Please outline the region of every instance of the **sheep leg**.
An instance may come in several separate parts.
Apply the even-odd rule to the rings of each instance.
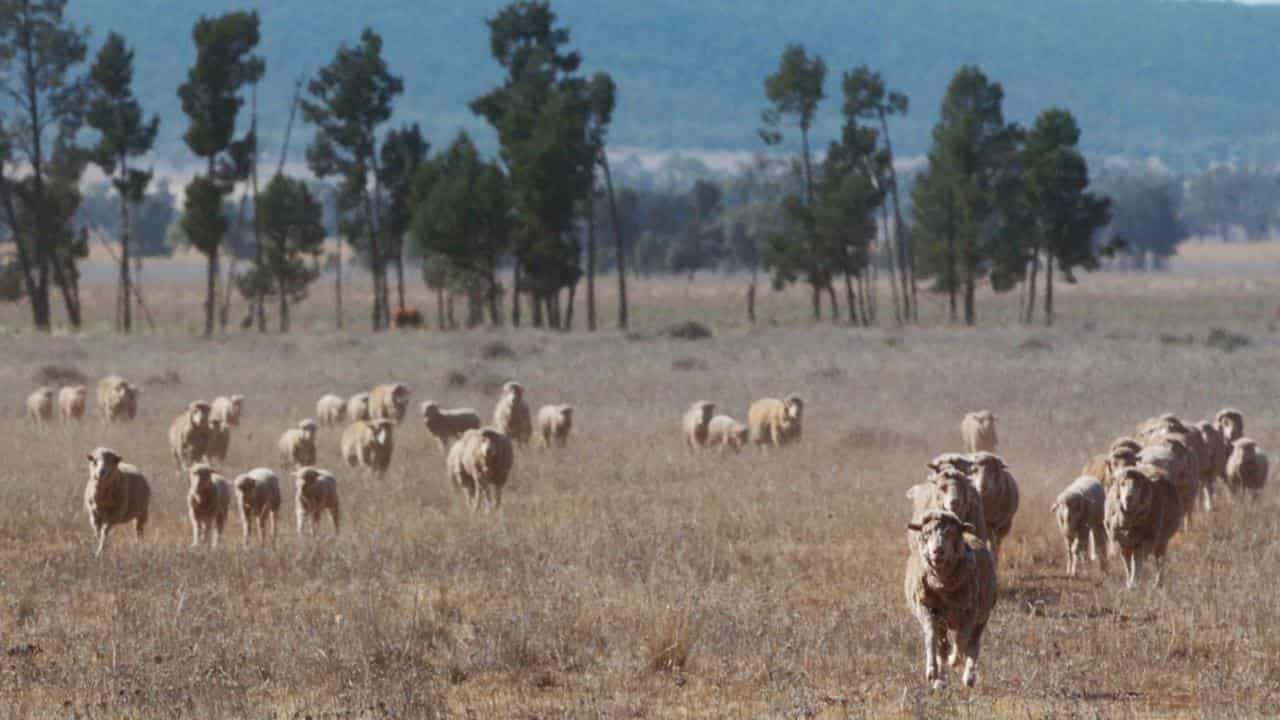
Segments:
[[[1161,586],[1166,563],[1166,548],[1162,546],[1154,549],[1154,560],[1155,568],[1152,587],[1157,589]]]
[[[916,613],[924,636],[925,654],[925,677],[926,683],[930,683],[936,688],[944,687],[945,683],[941,676],[938,659],[938,631],[931,613],[927,609],[922,609]]]
[[[1092,528],[1091,535],[1091,544],[1092,560],[1098,563],[1104,576],[1108,573],[1108,562],[1106,548],[1107,542],[1104,529],[1101,526]]]
[[[1201,493],[1202,495],[1202,507],[1205,512],[1213,512],[1213,493],[1212,480],[1202,483]]]
[[[136,542],[141,543],[144,537],[144,532],[148,519],[148,515],[144,513],[137,518],[135,522],[135,530]]]
[[[492,486],[491,492],[492,508],[495,513],[500,509],[502,488],[501,486]]]
[[[263,527],[260,533],[265,541],[266,524],[269,520],[270,526],[270,544],[273,551],[276,547],[277,531],[277,523],[278,521],[277,512],[273,511],[264,515],[263,522]]]
[[[338,507],[331,507],[330,512],[335,535],[339,534],[340,524],[340,511]]]
[[[963,638],[965,661],[965,666],[963,676],[963,683],[970,688],[975,687],[977,682],[977,666],[981,643],[981,637],[985,629],[985,623],[980,623],[973,628],[970,636]],[[962,639],[958,637],[958,644]]]
[[[1078,559],[1081,552],[1080,547],[1080,540],[1078,536],[1073,535],[1066,541],[1068,554],[1067,572],[1070,577],[1077,577],[1078,567]]]
[[[107,546],[109,530],[109,525],[104,523],[95,528],[98,539],[98,544],[95,553],[95,557],[101,557],[105,551]]]

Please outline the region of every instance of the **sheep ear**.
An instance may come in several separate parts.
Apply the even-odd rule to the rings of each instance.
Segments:
[[[95,460],[93,453],[88,453],[87,455],[86,453],[86,458],[91,462]]]
[[[1052,513],[1056,513],[1057,510],[1060,504],[1056,501],[1050,505],[1049,511]]]
[[[914,532],[918,532],[922,530],[922,525],[918,523],[908,523],[906,527],[910,531]]]
[[[926,462],[926,468],[934,472],[938,472],[939,468],[939,464],[934,462]]]

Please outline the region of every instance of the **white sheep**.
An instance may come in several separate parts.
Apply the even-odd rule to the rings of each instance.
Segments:
[[[573,422],[573,406],[566,404],[545,405],[540,408],[537,417],[538,433],[541,439],[543,447],[550,448],[554,445],[562,448],[566,446]]]
[[[1107,571],[1107,556],[1106,533],[1104,525],[1106,490],[1098,477],[1082,476],[1070,484],[1057,497],[1050,507],[1066,546],[1067,554],[1067,572],[1072,577],[1076,577],[1084,557],[1084,544],[1090,542],[1090,558],[1099,563],[1104,576]]]
[[[948,466],[934,472],[929,479],[908,489],[905,496],[912,502],[912,521],[918,521],[932,510],[946,510],[973,526],[977,535],[985,541],[990,537],[982,496],[967,474]],[[907,537],[912,540],[910,533]]]
[[[98,384],[98,405],[100,414],[104,423],[133,420],[136,416],[138,409],[138,397],[141,389],[116,374],[101,379]]]
[[[1234,494],[1246,490],[1256,499],[1268,480],[1269,462],[1267,455],[1260,449],[1256,441],[1247,437],[1242,437],[1232,442],[1232,450],[1227,463],[1227,485]]]
[[[977,452],[972,457],[974,466],[969,478],[982,498],[984,515],[986,520],[993,558],[998,562],[1001,546],[1011,530],[1012,523],[1019,507],[1020,498],[1018,485],[1001,458],[989,452]]]
[[[710,420],[707,426],[707,435],[706,446],[710,448],[720,447],[721,453],[730,450],[736,453],[747,444],[749,437],[749,431],[748,426],[727,415],[717,415]]]
[[[314,465],[316,461],[316,447],[315,438],[317,430],[317,423],[310,419],[303,419],[297,427],[286,430],[279,439],[277,446],[282,460],[286,467],[300,467]]]
[[[1114,480],[1106,495],[1104,524],[1110,544],[1117,549],[1125,564],[1128,588],[1137,587],[1143,561],[1150,556],[1155,556],[1156,568],[1153,584],[1159,586],[1162,581],[1168,544],[1179,528],[1182,518],[1182,508],[1178,491],[1165,469],[1153,466],[1124,469]]]
[[[995,453],[998,442],[996,421],[997,423],[997,416],[987,409],[966,414],[962,420],[961,429],[964,446],[968,453],[986,452]]]
[[[231,436],[231,429],[222,419],[210,418],[203,457],[207,463],[220,463],[225,462],[228,455]]]
[[[525,399],[525,390],[519,382],[509,381],[503,385],[501,395],[494,409],[492,427],[505,434],[515,442],[523,446],[528,444],[532,434],[531,413]]]
[[[379,475],[384,474],[390,463],[394,446],[393,432],[394,424],[392,420],[380,419],[378,420],[358,421],[348,426],[341,439],[341,450],[343,459],[350,467],[363,467]]]
[[[1219,428],[1212,422],[1206,420],[1196,423],[1193,427],[1200,433],[1206,455],[1202,459],[1202,506],[1205,511],[1213,511],[1213,497],[1218,481],[1225,481],[1227,463],[1232,447],[1225,441]]]
[[[478,414],[472,408],[461,408],[442,410],[435,401],[427,400],[422,403],[420,408],[424,423],[428,432],[435,440],[442,453],[447,450],[450,444],[468,430],[481,428],[482,423]]]
[[[169,438],[172,454],[180,474],[185,473],[190,466],[205,456],[209,427],[210,404],[199,400],[189,404],[186,410],[179,414],[170,425]]]
[[[714,403],[707,401],[697,401],[692,403],[682,418],[682,430],[688,447],[695,450],[707,447],[709,438],[708,434],[710,422],[715,415],[716,407]]]
[[[305,527],[309,524],[313,535],[318,531],[323,514],[327,511],[331,518],[335,535],[340,531],[340,508],[336,477],[327,470],[307,466],[298,468],[294,473],[296,488],[296,496],[295,500],[297,531],[299,535],[303,535]]]
[[[66,423],[80,421],[83,417],[86,408],[87,394],[87,389],[83,384],[73,386],[64,386],[59,390],[58,401],[62,421]]]
[[[28,417],[35,425],[40,426],[52,420],[54,411],[55,399],[55,390],[47,386],[42,386],[27,396],[26,405]]]
[[[98,541],[95,556],[101,556],[106,549],[109,533],[112,526],[134,522],[138,542],[142,540],[149,513],[150,488],[145,478],[136,466],[121,462],[123,458],[113,450],[103,447],[99,447],[86,455],[89,462],[89,477],[84,496],[85,504],[91,524]]]
[[[447,470],[452,484],[464,493],[472,513],[476,512],[483,502],[487,512],[499,510],[501,503],[501,496],[514,462],[514,453],[511,439],[506,434],[487,427],[476,430],[469,430],[450,448],[446,462]]]
[[[347,400],[334,394],[325,394],[316,402],[316,416],[320,424],[329,427],[342,424],[346,420],[347,414]]]
[[[370,395],[367,391],[352,395],[347,401],[346,408],[346,418],[348,422],[353,422],[371,419],[370,411],[371,413]]]
[[[265,544],[268,539],[268,529],[272,548],[276,542],[278,514],[282,503],[278,476],[268,468],[260,467],[240,475],[235,480],[235,488],[243,531],[243,544],[247,547],[253,534],[257,532],[260,541]]]
[[[409,387],[402,383],[391,383],[375,386],[369,395],[369,413],[371,419],[387,419],[399,423],[403,418],[407,408],[411,391]]]
[[[1137,457],[1139,464],[1156,467],[1167,472],[1169,481],[1178,492],[1180,515],[1190,525],[1191,516],[1200,493],[1199,459],[1187,447],[1183,441],[1184,435],[1174,436],[1164,436],[1157,443],[1144,447]]]
[[[217,396],[211,403],[211,419],[219,420],[225,428],[235,427],[239,425],[244,403],[244,395]]]
[[[782,399],[774,398],[765,398],[754,402],[749,406],[747,422],[752,443],[762,448],[769,445],[778,447],[800,441],[802,431],[802,417],[805,403],[799,396],[792,394]]]
[[[945,677],[940,658],[950,646],[949,664],[955,666],[964,657],[963,683],[972,688],[977,684],[977,669],[982,637],[996,599],[996,570],[994,560],[985,543],[976,537],[976,527],[947,511],[934,509],[906,527],[912,535],[918,536],[907,561],[904,583],[904,590],[909,608],[921,627],[925,644],[925,679],[937,689],[945,686]]]
[[[231,491],[230,486],[222,476],[217,474],[212,466],[201,462],[189,468],[190,488],[187,496],[189,516],[192,527],[193,537],[191,546],[196,547],[203,542],[216,548],[223,534],[230,504]]]

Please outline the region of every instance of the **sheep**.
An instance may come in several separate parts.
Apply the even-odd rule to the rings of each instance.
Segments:
[[[320,424],[329,427],[335,426],[345,422],[347,415],[347,400],[334,394],[325,394],[316,403],[316,416]]]
[[[118,421],[129,421],[135,419],[138,409],[137,399],[141,389],[116,374],[101,379],[98,384],[98,406],[103,423],[112,423]]]
[[[62,422],[66,423],[82,420],[85,411],[87,396],[87,388],[83,385],[63,386],[58,393],[58,402]]]
[[[1236,440],[1244,436],[1244,421],[1242,413],[1238,410],[1230,408],[1225,408],[1217,413],[1215,420],[1225,443],[1229,446]]]
[[[369,395],[369,413],[371,419],[387,419],[399,423],[403,418],[407,408],[411,391],[407,385],[400,383],[392,383],[375,386]]]
[[[207,463],[225,462],[228,455],[231,435],[231,430],[229,426],[225,425],[223,420],[218,418],[210,418],[203,457]]]
[[[366,392],[362,392],[351,396],[347,401],[346,408],[346,418],[348,422],[366,421],[371,419],[370,393]]]
[[[707,426],[707,435],[706,446],[710,448],[719,447],[722,453],[728,450],[739,452],[747,443],[749,439],[749,431],[748,426],[726,415],[717,415],[711,419]]]
[[[554,445],[561,448],[565,447],[572,428],[573,416],[573,406],[566,404],[558,405],[545,405],[541,407],[537,415],[538,433],[542,441],[543,447],[550,448]]]
[[[473,514],[478,510],[483,502],[487,512],[500,509],[502,490],[506,483],[514,462],[513,444],[508,435],[490,427],[469,430],[449,449],[446,464],[451,483],[463,493]]]
[[[40,426],[52,420],[54,410],[55,390],[47,386],[42,386],[30,394],[26,401],[26,405],[28,417],[35,425]]]
[[[472,408],[462,408],[443,410],[432,400],[422,402],[420,408],[427,431],[435,440],[441,452],[445,452],[450,444],[468,430],[481,428],[482,423],[478,414]]]
[[[327,511],[331,518],[335,535],[340,531],[340,508],[336,477],[329,471],[306,465],[295,470],[296,496],[295,500],[297,533],[301,536],[309,522],[313,536],[318,531],[323,513]]]
[[[521,445],[527,445],[532,435],[532,425],[530,411],[524,397],[524,388],[519,382],[508,381],[503,386],[501,395],[494,409],[492,427],[505,434],[515,442]]]
[[[239,426],[245,396],[236,394],[228,397],[222,396],[216,397],[211,404],[211,419],[219,419],[226,428]]]
[[[394,447],[393,432],[394,422],[386,419],[353,422],[344,432],[341,441],[342,457],[350,467],[363,467],[379,475],[384,474],[389,465]]]
[[[783,399],[765,398],[752,403],[748,412],[748,423],[752,443],[762,448],[768,445],[778,447],[800,441],[801,436],[804,401],[796,395],[792,394]]]
[[[270,530],[270,542],[273,548],[276,540],[278,515],[281,504],[281,495],[278,476],[268,468],[260,467],[239,475],[235,480],[235,489],[243,531],[243,543],[247,548],[255,529],[261,542],[266,544],[268,536],[268,526]]]
[[[122,457],[110,448],[99,447],[87,454],[89,465],[89,479],[84,493],[85,505],[98,542],[94,557],[101,557],[107,546],[109,532],[112,526],[134,522],[137,540],[141,542],[148,518],[150,495],[150,488],[145,478],[137,467],[122,462]]]
[[[1079,477],[1095,477],[1101,482],[1104,488],[1110,487],[1114,469],[1133,466],[1137,464],[1137,454],[1141,449],[1141,445],[1134,439],[1127,437],[1122,437],[1113,442],[1108,452],[1094,456],[1085,466]]]
[[[1258,446],[1257,441],[1243,436],[1232,443],[1232,450],[1227,463],[1227,485],[1234,494],[1247,489],[1255,500],[1267,482],[1269,470],[1269,461],[1267,456]]]
[[[682,426],[687,446],[693,450],[709,447],[709,425],[715,414],[716,407],[714,403],[707,401],[695,401],[684,414],[682,421]]]
[[[1114,481],[1106,496],[1105,503],[1104,525],[1110,544],[1118,549],[1126,568],[1126,587],[1130,589],[1137,587],[1142,561],[1154,554],[1156,567],[1153,584],[1158,587],[1162,582],[1168,543],[1179,528],[1183,510],[1178,491],[1165,469],[1149,465],[1125,469]]]
[[[996,424],[997,418],[995,414],[985,410],[965,414],[961,424],[961,429],[964,445],[968,453],[986,452],[995,453],[998,441]]]
[[[982,495],[965,473],[951,468],[941,468],[926,481],[909,488],[905,496],[913,503],[912,521],[919,521],[930,510],[939,509],[951,512],[965,522],[974,526],[976,534],[985,541],[989,539],[989,526],[986,520]]]
[[[930,479],[936,475],[948,469],[967,475],[974,469],[974,463],[970,457],[961,453],[948,452],[938,456],[926,463],[926,467],[930,471],[926,479]]]
[[[1199,460],[1187,448],[1183,441],[1184,435],[1167,436],[1157,444],[1146,446],[1137,456],[1140,465],[1146,465],[1159,468],[1167,472],[1169,480],[1177,491],[1181,516],[1189,525],[1191,521],[1190,516],[1200,493]]]
[[[230,503],[231,490],[226,480],[215,472],[213,467],[200,462],[189,469],[190,489],[187,497],[189,514],[193,535],[191,547],[197,547],[202,541],[216,549],[224,530]]]
[[[169,439],[172,453],[180,474],[185,473],[190,466],[205,456],[208,438],[210,405],[206,401],[199,400],[189,404],[186,410],[177,416],[171,424],[169,431]]]
[[[981,496],[983,505],[983,512],[987,525],[992,555],[998,565],[1001,545],[1011,530],[1013,519],[1018,510],[1020,497],[1018,485],[1001,458],[989,452],[978,452],[972,456],[974,468],[969,477],[975,488]]]
[[[1227,460],[1230,454],[1230,448],[1224,440],[1220,430],[1211,422],[1206,420],[1194,424],[1192,428],[1200,433],[1204,452],[1201,458],[1202,507],[1207,512],[1213,511],[1213,497],[1218,479],[1225,478],[1225,471]]]
[[[1090,558],[1099,563],[1103,575],[1107,573],[1106,531],[1104,525],[1106,490],[1098,478],[1091,476],[1080,476],[1060,493],[1050,507],[1066,546],[1067,554],[1067,572],[1072,577],[1077,577],[1080,564],[1084,557],[1084,544],[1090,541]]]
[[[286,467],[300,467],[314,465],[316,461],[316,452],[315,437],[317,429],[317,423],[311,419],[303,419],[297,427],[286,430],[279,438],[277,448]]]
[[[936,688],[945,687],[945,676],[940,657],[950,648],[949,664],[954,666],[964,657],[963,683],[969,688],[977,684],[977,667],[982,637],[996,600],[997,580],[994,559],[983,541],[975,538],[977,527],[944,510],[934,509],[906,526],[913,537],[919,536],[907,560],[904,587],[908,606],[921,627],[925,644],[925,679]]]

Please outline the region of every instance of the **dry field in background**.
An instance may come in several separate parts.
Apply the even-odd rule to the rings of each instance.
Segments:
[[[330,333],[322,292],[305,310],[304,333],[284,338],[238,334],[207,342],[181,333],[195,322],[198,297],[148,298],[180,327],[130,340],[106,335],[1,338],[0,467],[0,717],[842,718],[847,717],[1262,717],[1280,714],[1280,537],[1274,486],[1257,506],[1228,502],[1174,541],[1165,589],[1125,592],[1118,561],[1107,578],[1068,579],[1048,504],[1089,458],[1143,417],[1170,410],[1198,420],[1229,404],[1246,412],[1248,433],[1280,459],[1280,333],[1274,328],[1278,283],[1261,273],[1235,279],[1180,271],[1166,276],[1096,275],[1062,293],[1058,328],[863,330],[786,323],[806,313],[804,293],[763,294],[780,327],[741,328],[736,280],[649,283],[637,291],[638,336],[496,332]],[[565,452],[520,451],[500,516],[470,518],[447,484],[443,461],[415,416],[399,428],[391,473],[377,481],[338,466],[338,430],[321,431],[320,462],[338,474],[345,526],[336,544],[305,546],[294,536],[290,483],[277,551],[242,550],[234,514],[222,549],[190,550],[183,483],[175,478],[164,431],[186,401],[236,392],[249,398],[225,471],[277,465],[274,440],[327,390],[347,394],[387,379],[410,383],[414,397],[491,412],[497,386],[511,376],[526,384],[532,404],[567,401],[577,407],[573,439]],[[1022,486],[1022,506],[1002,559],[999,600],[984,643],[979,689],[926,692],[921,638],[902,597],[907,487],[923,478],[925,459],[958,446],[960,415],[982,407],[1000,414],[1001,450]],[[740,418],[753,397],[789,392],[808,398],[803,446],[784,452],[721,457],[686,452],[678,419],[691,400],[708,398]],[[91,380],[116,371],[142,384],[141,415],[133,425],[30,428],[21,403],[49,365],[75,369]],[[82,499],[88,448],[111,445],[146,472],[153,487],[151,526],[141,546],[118,527],[107,559],[97,563]],[[713,320],[717,337],[696,343],[651,336],[665,321],[691,317]],[[1229,354],[1204,342],[1212,326],[1249,337],[1250,344]],[[1013,298],[983,298],[983,320],[1013,316]],[[357,297],[348,317],[365,327],[367,304]],[[21,327],[23,309],[6,308],[0,323]]]

